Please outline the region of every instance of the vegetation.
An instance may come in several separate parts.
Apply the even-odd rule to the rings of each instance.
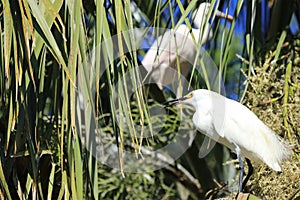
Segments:
[[[0,199],[195,199],[227,197],[231,198],[235,196],[237,176],[233,166],[234,161],[224,147],[217,144],[205,158],[199,159],[199,150],[205,137],[198,133],[195,137],[190,118],[193,111],[188,108],[181,110],[175,108],[165,109],[161,103],[173,95],[166,90],[160,91],[155,84],[147,85],[145,72],[139,65],[141,55],[145,54],[145,49],[141,48],[139,39],[148,37],[148,29],[143,27],[144,20],[154,27],[176,27],[184,21],[191,28],[190,22],[186,18],[199,2],[192,0],[183,4],[176,0],[182,16],[177,20],[173,19],[174,1],[129,1],[84,1],[40,0],[14,1],[2,0],[0,6],[0,144]],[[208,51],[218,65],[218,80],[236,80],[234,91],[237,97],[275,131],[291,143],[294,154],[290,161],[284,164],[284,172],[280,174],[273,172],[265,166],[255,165],[255,173],[246,189],[252,194],[265,199],[292,199],[300,196],[299,186],[300,178],[300,121],[300,65],[300,35],[291,34],[288,27],[293,12],[297,13],[296,18],[300,21],[299,11],[300,5],[298,1],[270,1],[272,12],[270,20],[270,28],[264,39],[260,35],[260,12],[253,4],[261,5],[259,1],[245,1],[239,0],[235,9],[233,22],[229,25],[215,24],[214,46]],[[248,13],[255,13],[252,9],[256,9],[257,16],[248,14],[246,21],[245,44],[240,52],[234,52],[238,48],[234,33],[234,29],[243,4],[246,4]],[[194,89],[203,87],[215,89],[209,82],[205,71],[195,70],[203,60],[199,59],[199,64],[195,61],[190,80]],[[167,22],[161,17],[165,9],[169,10],[171,19]],[[162,149],[167,146],[167,153],[172,153],[176,159],[169,158]],[[233,69],[241,70],[244,74],[235,73]],[[162,32],[158,29],[154,29],[154,35]],[[182,146],[171,146],[185,141]],[[196,137],[193,141],[187,139]],[[227,4],[222,1],[221,6]]]

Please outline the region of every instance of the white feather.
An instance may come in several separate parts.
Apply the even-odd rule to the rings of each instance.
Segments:
[[[167,85],[178,79],[178,74],[176,70],[180,67],[180,72],[183,76],[187,76],[193,62],[194,62],[197,52],[197,44],[200,43],[201,45],[205,44],[208,40],[212,38],[213,34],[209,23],[206,23],[210,7],[210,3],[201,3],[198,7],[193,14],[194,24],[199,27],[190,29],[184,24],[180,25],[177,30],[172,29],[167,31],[156,39],[144,57],[142,61],[143,65],[150,74],[151,78],[156,82],[162,90],[162,85]],[[232,16],[227,16],[223,13],[217,10],[215,13],[216,16],[224,18],[230,21],[232,20]],[[178,62],[179,61],[180,65],[178,66]]]
[[[246,107],[238,102],[234,101],[214,92],[202,89],[191,92],[182,103],[186,103],[192,105],[196,110],[193,117],[193,122],[198,130],[204,134],[216,140],[220,143],[226,146],[232,150],[235,150],[236,144],[241,150],[242,156],[246,157],[253,161],[259,162],[263,162],[276,171],[281,171],[280,165],[282,161],[288,158],[290,154],[290,149],[275,132],[268,127],[251,111]]]

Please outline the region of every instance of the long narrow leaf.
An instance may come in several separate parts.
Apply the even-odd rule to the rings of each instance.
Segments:
[[[71,76],[70,71],[67,66],[65,61],[59,48],[51,32],[51,28],[47,23],[43,15],[38,7],[36,2],[32,0],[28,0],[33,16],[35,17],[40,27],[48,40],[44,42],[49,46],[49,49],[55,57],[57,60],[62,66],[67,76],[70,80],[73,85],[75,85],[75,83]]]

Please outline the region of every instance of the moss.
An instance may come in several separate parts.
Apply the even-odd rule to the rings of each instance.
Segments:
[[[247,188],[251,193],[264,199],[293,199],[300,196],[300,155],[299,157],[300,149],[300,80],[299,49],[296,41],[291,41],[284,51],[281,51],[286,53],[280,56],[281,60],[271,63],[273,52],[270,53],[264,62],[260,62],[255,69],[256,76],[252,75],[247,78],[248,87],[246,93],[243,103],[248,107],[266,124],[279,135],[289,142],[293,151],[293,154],[290,159],[282,164],[282,173],[273,171],[265,165],[255,166],[255,172],[248,184]],[[290,66],[290,72],[287,70]]]

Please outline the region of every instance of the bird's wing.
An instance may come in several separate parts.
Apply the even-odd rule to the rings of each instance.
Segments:
[[[218,94],[212,93],[210,94],[212,95],[210,100],[211,102],[211,109],[210,114],[211,112],[213,122],[213,126],[215,130],[215,132],[217,132],[219,136],[224,137],[225,135],[224,130],[225,122],[226,124],[225,117],[226,112],[227,114],[226,105],[226,99],[222,96]]]
[[[266,163],[268,166],[277,171],[280,171],[281,169],[279,165],[281,161],[287,158],[289,154],[289,150],[286,145],[282,143],[277,135],[268,127],[251,111],[247,108],[241,104],[232,100],[229,100],[228,103],[231,110],[227,110],[225,117],[224,130],[224,137],[228,142],[233,143],[239,146],[242,151],[242,155],[256,161],[260,160]]]
[[[145,67],[150,66],[154,68],[162,63],[173,65],[176,63],[176,59],[173,58],[179,56],[180,59],[189,61],[191,64],[194,60],[195,54],[196,54],[195,47],[191,38],[189,31],[185,25],[181,25],[176,31],[172,29],[167,31],[162,35],[158,37],[153,44],[144,57],[142,62]],[[152,69],[148,70],[149,71]]]
[[[256,148],[255,145],[255,141],[262,137],[261,132],[258,127],[262,125],[261,124],[258,118],[247,108],[241,104],[235,101],[226,99],[226,109],[224,123],[224,136],[228,141],[251,150]]]

